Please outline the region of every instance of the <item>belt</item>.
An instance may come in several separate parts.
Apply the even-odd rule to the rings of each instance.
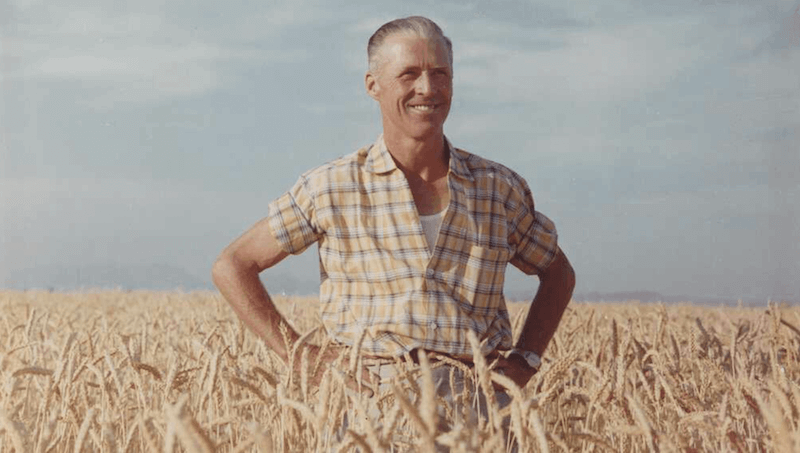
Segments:
[[[457,356],[450,354],[434,351],[426,351],[429,362],[443,362],[452,361],[459,362],[471,368],[474,366],[473,359],[471,356]],[[416,348],[411,350],[408,354],[412,362],[419,365],[419,354],[422,349]],[[365,355],[364,358],[371,360],[384,361],[389,362],[394,361],[394,358],[389,357],[385,357]],[[490,362],[500,356],[499,351],[493,351],[484,357]]]

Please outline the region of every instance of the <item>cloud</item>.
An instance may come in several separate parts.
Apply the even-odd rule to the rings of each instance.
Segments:
[[[750,88],[756,92],[756,97],[763,97],[768,93],[775,95],[782,93],[790,97],[797,97],[800,92],[800,80],[797,76],[797,68],[800,68],[800,42],[796,48],[786,49],[760,55],[738,64],[733,68],[736,75],[746,80]]]
[[[8,0],[9,4],[15,9],[20,11],[24,11],[29,9],[43,2],[40,0]]]
[[[371,17],[359,20],[347,28],[348,33],[359,35],[370,35],[376,31],[382,25],[397,18],[388,13],[380,17]]]
[[[688,46],[670,37],[667,24],[640,24],[612,30],[599,29],[571,31],[563,35],[565,46],[549,50],[497,52],[495,58],[488,58],[484,64],[467,64],[457,70],[462,83],[475,87],[491,87],[496,98],[505,101],[533,101],[573,99],[582,103],[602,101],[635,99],[646,93],[661,89],[675,78],[677,74],[699,61],[705,52],[698,46]],[[680,31],[670,31],[679,35]],[[685,29],[687,25],[679,24]]]
[[[25,71],[26,79],[45,79],[68,80],[80,82],[83,90],[91,90],[91,94],[85,103],[96,110],[111,108],[118,102],[143,103],[202,94],[220,87],[225,71],[223,62],[238,59],[254,60],[264,56],[255,52],[238,49],[230,50],[215,45],[195,44],[174,46],[127,46],[120,50],[110,46],[96,46],[91,49],[54,51],[30,64]]]
[[[468,10],[476,21],[481,22],[484,27],[496,27],[504,30],[510,27],[522,27],[528,29],[559,28],[587,25],[580,16],[587,16],[586,12],[582,12],[580,8],[564,8],[564,4],[555,2],[549,5],[544,2],[534,2],[526,0],[481,0],[469,5]],[[596,8],[596,5],[587,5],[588,8]]]
[[[726,121],[728,134],[720,139],[720,149],[726,150],[726,158],[742,162],[757,163],[763,161],[770,152],[781,148],[796,155],[797,150],[800,146],[800,82],[796,74],[796,68],[800,67],[800,47],[793,49],[786,49],[775,52],[762,53],[734,63],[730,68],[730,73],[735,80],[737,91],[733,93],[714,93],[705,100],[705,113],[710,117],[720,118]]]
[[[462,26],[466,39],[456,39],[456,77],[472,91],[491,93],[495,100],[519,102],[568,101],[586,105],[598,102],[613,102],[635,100],[673,87],[688,75],[697,75],[702,71],[719,70],[754,49],[769,34],[768,25],[759,15],[760,9],[752,6],[722,5],[714,8],[687,8],[681,12],[644,16],[640,10],[624,16],[616,15],[613,23],[592,19],[590,15],[573,10],[575,17],[582,16],[573,27],[543,27],[532,24],[526,26],[504,23],[504,28],[485,27],[483,21],[471,27]]]
[[[793,67],[800,67],[800,59],[793,49],[753,56],[752,51],[771,35],[756,7],[734,5],[657,17],[632,16],[633,23],[575,28],[532,30],[523,46],[514,40],[504,43],[499,32],[491,41],[482,36],[466,41],[456,54],[455,98],[447,133],[466,136],[474,140],[503,138],[523,145],[541,159],[549,156],[552,162],[565,162],[558,154],[571,154],[573,164],[590,162],[606,169],[652,164],[687,170],[708,164],[747,178],[746,172],[716,164],[732,162],[740,166],[748,164],[756,177],[765,169],[760,142],[764,136],[750,132],[770,128],[792,131],[800,125],[800,86]],[[783,143],[797,142],[799,134],[783,134]]]
[[[236,65],[272,64],[306,59],[309,53],[276,46],[264,49],[253,44],[253,31],[258,27],[262,38],[269,33],[275,34],[288,23],[301,23],[310,19],[306,16],[288,20],[297,10],[282,8],[254,12],[259,24],[244,12],[232,19],[233,24],[214,24],[219,30],[201,33],[192,24],[169,21],[162,6],[151,5],[143,11],[118,12],[100,8],[71,9],[54,6],[35,8],[16,23],[12,35],[4,37],[3,58],[13,58],[12,63],[7,63],[4,72],[9,79],[26,80],[67,80],[79,82],[80,90],[88,94],[85,104],[94,109],[112,108],[118,103],[140,103],[161,102],[177,97],[197,96],[237,82]],[[251,25],[237,27],[237,20]]]

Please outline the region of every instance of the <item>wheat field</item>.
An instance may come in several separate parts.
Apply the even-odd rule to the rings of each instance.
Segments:
[[[490,399],[489,416],[437,432],[436,401],[425,384],[435,361],[403,365],[422,376],[416,386],[412,378],[376,395],[382,412],[372,417],[353,417],[344,425],[345,414],[365,414],[369,397],[348,391],[341,373],[330,371],[319,389],[309,387],[306,373],[294,376],[242,325],[218,294],[209,292],[106,292],[64,293],[0,291],[0,452],[159,452],[432,451],[436,443],[453,451],[590,452],[800,451],[800,364],[800,309],[778,304],[755,308],[627,303],[607,304],[571,303],[539,372],[524,389],[512,388],[513,404],[500,411]],[[274,298],[281,311],[299,332],[310,332],[305,341],[320,342],[314,298]],[[476,361],[476,387],[509,382]],[[510,304],[515,329],[521,324],[527,304]],[[306,369],[313,367],[298,344],[293,357]],[[508,418],[511,441],[503,435],[497,419]]]

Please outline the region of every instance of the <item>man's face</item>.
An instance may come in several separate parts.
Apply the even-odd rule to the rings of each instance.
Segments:
[[[384,134],[422,139],[443,131],[443,125],[449,112],[452,96],[452,71],[446,46],[440,39],[430,39],[410,34],[397,34],[387,37],[380,49],[380,63],[376,73],[367,73],[366,84],[368,94],[379,102],[383,119]]]

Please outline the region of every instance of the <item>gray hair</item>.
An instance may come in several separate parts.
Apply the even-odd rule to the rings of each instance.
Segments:
[[[449,38],[445,36],[442,30],[434,21],[422,16],[412,16],[393,20],[383,25],[370,37],[367,48],[369,68],[370,72],[376,72],[380,66],[379,57],[380,49],[383,45],[385,40],[390,36],[399,33],[406,33],[413,34],[429,39],[434,38],[441,39],[446,46],[448,53],[448,58],[451,69],[453,64],[453,58],[452,43]]]

